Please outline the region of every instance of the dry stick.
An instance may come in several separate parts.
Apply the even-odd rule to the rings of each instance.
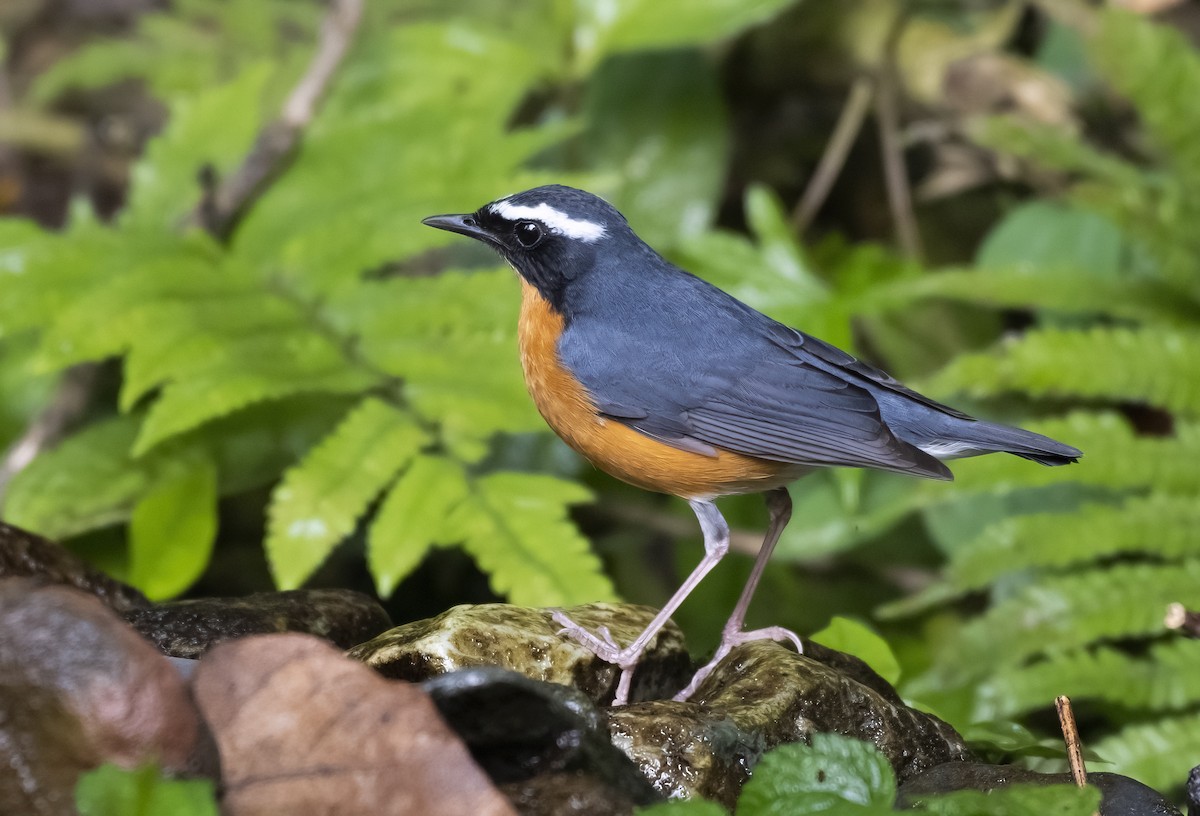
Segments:
[[[825,150],[800,201],[793,212],[792,223],[797,233],[802,234],[807,228],[826,199],[844,164],[848,154],[861,129],[875,92],[875,81],[869,77],[859,77],[853,84]]]
[[[903,146],[899,133],[898,90],[896,80],[896,47],[909,15],[907,4],[897,16],[888,37],[879,70],[876,97],[876,115],[880,132],[881,152],[889,205],[901,249],[907,257],[919,260],[923,253],[912,205],[912,197],[904,161]]]
[[[316,52],[304,75],[286,100],[279,118],[264,127],[238,171],[217,186],[212,179],[188,221],[202,227],[219,238],[227,238],[241,215],[282,169],[290,158],[339,64],[347,51],[361,20],[364,0],[330,0],[330,8],[323,22]],[[0,500],[14,476],[43,450],[54,446],[82,415],[88,403],[97,372],[95,364],[84,364],[67,371],[54,397],[5,453],[0,463]]]
[[[189,219],[190,223],[199,225],[217,237],[224,239],[230,235],[239,218],[287,164],[299,143],[304,129],[314,117],[317,105],[351,43],[361,21],[364,0],[331,0],[329,11],[322,24],[317,50],[305,74],[286,100],[279,117],[261,129],[255,143],[237,171],[217,185],[208,189]]]
[[[1069,767],[1073,780],[1077,786],[1084,787],[1087,783],[1085,767],[1081,744],[1074,716],[1069,698],[1064,695],[1056,697],[1055,702],[1066,747]]]

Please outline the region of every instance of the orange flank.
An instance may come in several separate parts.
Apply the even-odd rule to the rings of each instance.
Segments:
[[[604,472],[638,487],[690,499],[709,499],[724,495],[764,491],[791,482],[808,469],[718,449],[714,456],[682,450],[651,438],[619,422],[599,416],[585,387],[561,364],[556,347],[565,322],[532,285],[522,280],[522,299],[518,335],[525,381],[534,403],[548,424],[567,444]]]

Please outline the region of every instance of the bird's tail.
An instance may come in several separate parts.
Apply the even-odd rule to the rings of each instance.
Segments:
[[[1080,450],[1040,434],[1001,424],[978,420],[959,426],[957,436],[969,445],[971,450],[965,455],[972,455],[976,453],[1005,452],[1049,466],[1056,466],[1074,463],[1083,455]]]

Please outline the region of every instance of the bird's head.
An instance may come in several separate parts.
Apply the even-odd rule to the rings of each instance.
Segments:
[[[625,243],[642,244],[613,205],[586,191],[560,185],[547,185],[495,200],[470,214],[433,216],[423,219],[423,224],[475,238],[492,247],[512,265],[517,272],[554,304],[570,282],[596,267],[599,253],[617,256]]]

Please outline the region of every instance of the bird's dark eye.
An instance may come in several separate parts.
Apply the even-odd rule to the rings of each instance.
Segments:
[[[534,222],[530,221],[522,221],[517,223],[515,230],[515,235],[518,242],[524,249],[530,249],[536,246],[543,238],[543,230],[541,226]]]

